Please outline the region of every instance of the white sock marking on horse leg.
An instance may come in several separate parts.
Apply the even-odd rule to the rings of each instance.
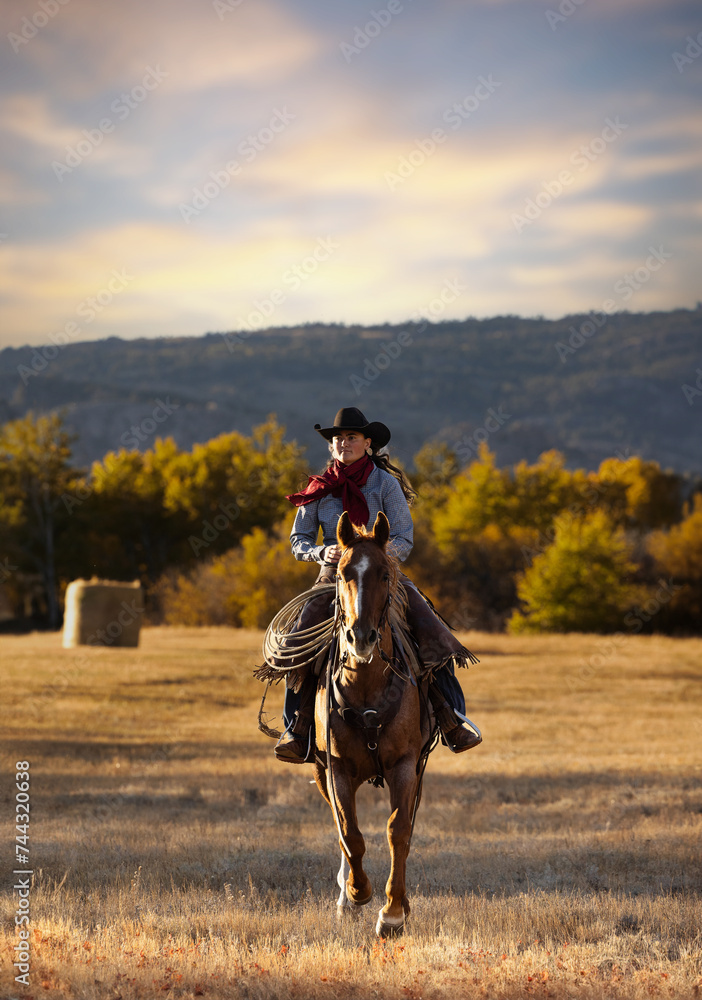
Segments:
[[[341,890],[340,895],[337,901],[337,906],[342,907],[350,905],[346,895],[346,881],[350,871],[350,867],[347,859],[342,850],[341,855],[341,864],[337,876],[337,882]]]
[[[384,913],[382,907],[379,911],[378,920],[376,926],[376,934],[380,935],[384,927],[388,927],[397,928],[404,925],[405,921],[405,915],[398,917],[392,917]]]

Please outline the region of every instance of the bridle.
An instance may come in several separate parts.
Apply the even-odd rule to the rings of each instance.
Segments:
[[[363,710],[349,704],[338,686],[342,670],[360,670],[359,666],[351,667],[346,625],[347,621],[339,591],[341,576],[337,571],[337,587],[336,600],[339,625],[338,633],[341,637],[340,652],[336,669],[330,670],[328,690],[328,711],[336,710],[345,723],[362,732],[376,774],[370,781],[376,787],[382,787],[384,782],[383,768],[379,757],[378,742],[381,729],[394,714],[401,692],[397,690],[398,679],[403,683],[409,681],[416,686],[416,680],[397,643],[394,631],[388,620],[393,601],[390,573],[388,575],[386,595],[376,628],[376,639],[372,649],[376,650],[385,663],[384,674],[389,670],[393,673],[379,703]],[[386,627],[390,627],[392,640],[392,656],[388,655],[381,647]]]
[[[374,646],[377,652],[388,668],[398,676],[406,680],[410,679],[412,683],[416,683],[411,670],[407,669],[406,673],[397,669],[396,663],[398,659],[404,661],[398,646],[391,626],[393,649],[393,655],[389,657],[382,647],[382,642],[394,599],[391,587],[391,580],[390,571],[388,573],[386,596],[376,628],[377,637]],[[335,600],[338,614],[339,628],[339,633],[343,638],[345,647],[340,654],[340,667],[349,670],[354,669],[348,665],[349,655],[348,642],[346,638],[346,616],[339,594],[339,582],[341,578],[337,569],[336,578],[336,596]]]

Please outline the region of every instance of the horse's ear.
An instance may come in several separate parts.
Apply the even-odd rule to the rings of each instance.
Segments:
[[[347,512],[345,510],[340,517],[337,526],[337,539],[342,548],[347,548],[353,542],[355,535],[353,527]]]
[[[376,542],[380,547],[384,549],[388,542],[390,534],[389,522],[384,512],[379,511],[374,524],[373,535]]]

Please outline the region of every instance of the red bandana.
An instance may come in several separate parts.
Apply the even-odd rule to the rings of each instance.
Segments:
[[[365,528],[370,516],[366,500],[360,489],[366,482],[375,465],[367,455],[348,466],[335,459],[332,466],[321,475],[309,476],[308,484],[302,492],[285,497],[295,506],[302,506],[330,494],[334,497],[343,499],[343,510],[347,511],[353,524]]]

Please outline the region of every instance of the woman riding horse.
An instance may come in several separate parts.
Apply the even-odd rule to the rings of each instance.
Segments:
[[[387,453],[381,453],[391,438],[390,430],[381,422],[368,422],[359,409],[351,407],[339,409],[332,427],[314,427],[330,444],[331,460],[324,474],[310,477],[307,488],[286,498],[299,508],[291,533],[291,547],[296,560],[320,562],[321,568],[315,585],[333,583],[341,552],[336,535],[339,517],[346,510],[353,525],[371,529],[380,510],[387,516],[390,528],[389,552],[403,562],[413,547],[413,528],[409,505],[416,495],[402,471],[391,465]],[[424,669],[432,678],[429,695],[444,743],[456,754],[478,745],[483,740],[465,718],[465,699],[454,672],[454,664],[466,665],[476,658],[460,644],[409,579],[401,573],[409,604],[407,619]],[[299,764],[312,759],[311,734],[317,678],[309,667],[287,676],[283,718],[286,727],[274,750],[277,759]],[[287,641],[294,649],[295,633],[320,623],[333,615],[333,604],[326,593],[308,601]],[[320,525],[324,543],[316,544]]]

